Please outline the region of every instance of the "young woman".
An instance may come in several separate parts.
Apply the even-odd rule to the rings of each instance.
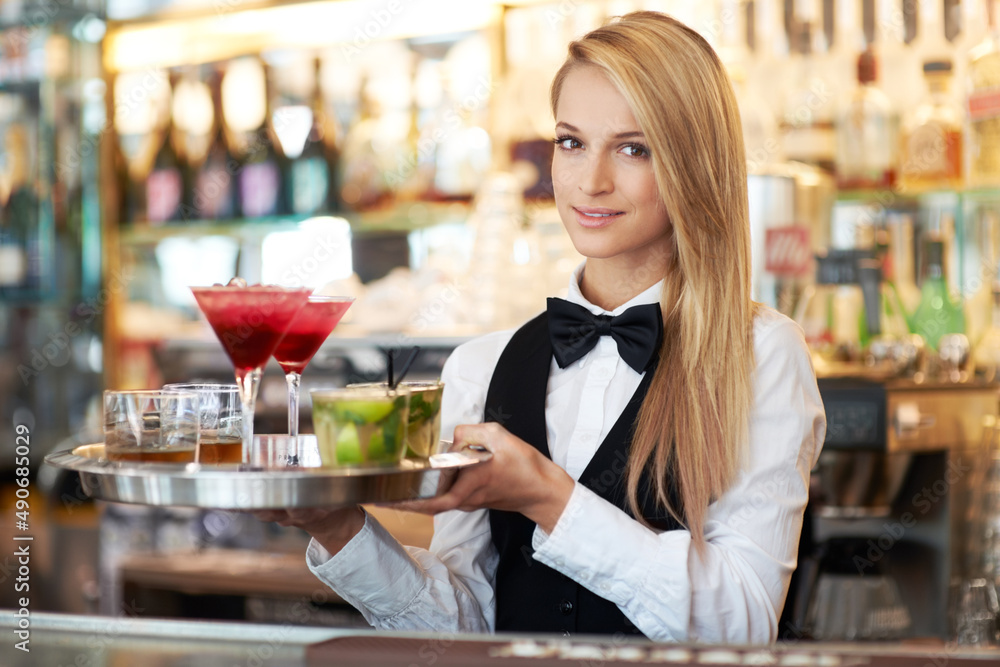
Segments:
[[[547,311],[518,330],[487,335],[458,347],[445,365],[444,427],[458,448],[480,445],[494,453],[491,462],[464,471],[444,497],[407,504],[408,509],[437,514],[430,550],[403,547],[361,509],[261,514],[312,533],[307,559],[312,571],[379,628],[399,630],[640,633],[657,640],[735,642],[773,641],[796,555],[809,479],[825,433],[825,417],[802,333],[789,319],[751,301],[747,181],[738,109],[724,68],[699,34],[661,13],[639,12],[621,18],[570,44],[568,59],[552,83],[551,100],[556,121],[553,181],[558,212],[577,250],[587,258],[572,276],[567,300],[550,299]]]

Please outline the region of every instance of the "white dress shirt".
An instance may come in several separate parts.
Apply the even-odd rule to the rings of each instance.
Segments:
[[[578,482],[551,535],[536,527],[533,539],[534,559],[555,569],[615,604],[649,638],[660,641],[699,641],[721,643],[768,643],[776,638],[777,624],[795,561],[810,472],[817,459],[826,429],[825,415],[802,332],[795,323],[772,309],[762,307],[754,323],[754,399],[747,460],[731,489],[709,507],[704,528],[707,549],[703,558],[696,553],[688,530],[659,532],[645,527]],[[334,557],[313,539],[306,552],[311,571],[380,629],[462,632],[493,632],[495,615],[494,583],[498,557],[491,540],[488,510],[446,512],[434,517],[435,533],[429,550],[402,546],[370,515],[361,531]],[[604,335],[592,351],[563,370],[552,359],[545,408],[548,443],[553,460],[577,480],[643,378],[620,359],[614,339]],[[457,347],[443,369],[442,437],[449,439],[456,424],[482,422],[486,394],[497,360],[513,334],[513,330],[484,335]],[[631,306],[659,301],[660,283],[610,313],[586,301],[578,287],[581,265],[573,275],[567,299],[599,314],[617,315]]]

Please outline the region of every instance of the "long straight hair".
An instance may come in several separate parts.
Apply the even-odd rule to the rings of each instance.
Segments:
[[[649,469],[655,502],[688,528],[698,552],[705,550],[704,527],[708,506],[732,485],[746,453],[752,400],[754,302],[751,298],[751,265],[745,154],[738,107],[727,73],[711,46],[696,32],[667,15],[656,12],[634,12],[618,18],[570,44],[568,58],[554,78],[550,95],[554,113],[565,77],[576,66],[597,66],[625,97],[648,143],[657,185],[672,226],[668,262],[661,299],[664,329],[660,358],[636,422],[625,477],[630,510],[640,521],[640,478]]]

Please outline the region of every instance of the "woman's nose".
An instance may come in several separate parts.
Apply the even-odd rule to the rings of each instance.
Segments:
[[[587,156],[578,175],[579,181],[578,186],[583,193],[592,196],[611,192],[614,188],[610,165],[606,157],[596,153]]]

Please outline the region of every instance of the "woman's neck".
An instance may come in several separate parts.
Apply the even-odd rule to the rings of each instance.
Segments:
[[[630,266],[611,260],[598,260],[591,258],[586,262],[580,281],[580,290],[584,297],[591,303],[607,311],[612,311],[659,282],[664,276],[664,270],[656,270],[645,264]]]

